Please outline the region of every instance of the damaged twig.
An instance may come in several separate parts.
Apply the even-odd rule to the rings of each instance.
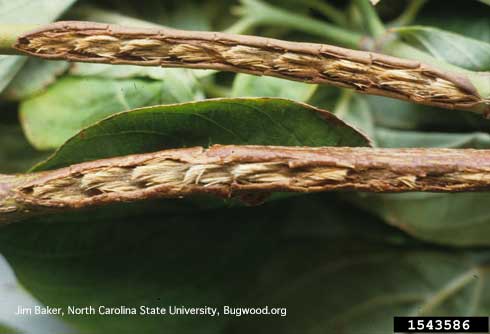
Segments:
[[[74,209],[113,203],[158,198],[178,198],[201,194],[211,194],[226,198],[234,197],[245,198],[251,193],[258,195],[276,191],[295,192],[313,192],[343,190],[354,190],[370,192],[398,192],[421,191],[446,192],[481,191],[490,189],[490,150],[454,149],[386,149],[335,147],[314,148],[261,146],[216,146],[206,149],[199,147],[168,150],[154,153],[126,156],[83,163],[62,169],[19,176],[0,176],[0,221],[8,222],[52,210]]]
[[[490,75],[462,70],[450,71],[411,60],[406,60],[369,52],[357,51],[328,45],[290,42],[266,38],[209,32],[198,32],[169,29],[145,28],[129,28],[105,24],[73,21],[55,23],[24,34],[18,38],[15,48],[24,53],[44,58],[88,62],[205,69],[212,69],[278,77],[293,80],[318,84],[327,84],[354,89],[363,93],[386,96],[449,109],[463,109],[485,114],[490,113]]]

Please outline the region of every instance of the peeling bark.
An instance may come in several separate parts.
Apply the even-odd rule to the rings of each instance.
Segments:
[[[354,89],[363,93],[386,96],[449,109],[462,109],[486,114],[490,112],[489,98],[480,96],[477,89],[464,72],[458,73],[448,72],[416,61],[406,60],[369,52],[357,51],[323,44],[299,43],[252,36],[245,36],[211,32],[198,32],[169,29],[141,28],[130,28],[98,23],[73,21],[55,23],[23,35],[18,38],[15,48],[27,54],[49,59],[60,59],[73,61],[170,67],[183,67],[201,69],[212,69],[278,77],[293,80],[318,84],[327,84]]]
[[[206,149],[201,147],[167,150],[159,152],[106,159],[75,165],[61,169],[22,176],[0,176],[0,221],[9,221],[49,210],[75,209],[119,202],[125,202],[157,198],[179,198],[200,194],[210,194],[225,198],[245,198],[250,194],[265,194],[276,191],[297,192],[312,192],[346,190],[373,192],[399,192],[422,191],[444,192],[485,191],[490,190],[490,150],[456,149],[384,149],[337,147],[312,148],[261,146],[224,146],[216,145]]]

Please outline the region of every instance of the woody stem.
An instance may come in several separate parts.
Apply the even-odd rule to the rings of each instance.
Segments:
[[[210,194],[222,197],[238,197],[247,193],[292,192],[313,192],[347,190],[371,192],[405,192],[420,191],[443,192],[490,191],[490,150],[454,149],[395,149],[332,147],[315,148],[297,147],[216,145],[207,149],[200,147],[168,150],[152,153],[112,158],[83,163],[60,169],[24,175],[20,178],[15,176],[0,176],[0,221],[7,222],[27,217],[33,214],[103,205],[124,201],[133,201],[157,198],[178,198],[201,194]]]

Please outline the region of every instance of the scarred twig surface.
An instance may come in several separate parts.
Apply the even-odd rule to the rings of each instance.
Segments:
[[[457,72],[444,70],[415,61],[397,58],[371,52],[357,51],[329,45],[291,42],[267,38],[210,32],[201,32],[152,28],[132,28],[89,22],[70,21],[51,24],[22,35],[18,39],[15,48],[25,53],[43,58],[87,62],[210,69],[271,76],[311,83],[327,84],[354,89],[363,93],[379,95],[450,109],[462,109],[486,114],[490,112],[489,98],[490,76],[486,73],[466,72],[462,70]]]
[[[275,191],[300,192],[313,192],[343,190],[354,190],[372,192],[398,192],[421,191],[450,192],[490,190],[490,150],[454,149],[388,149],[333,147],[316,148],[261,146],[224,146],[216,145],[207,149],[200,147],[166,150],[160,152],[119,157],[83,163],[56,170],[18,176],[0,176],[0,221],[11,221],[39,212],[69,208],[74,209],[113,203],[158,198],[178,198],[201,194],[210,194],[222,197],[244,197],[251,194],[265,194]]]

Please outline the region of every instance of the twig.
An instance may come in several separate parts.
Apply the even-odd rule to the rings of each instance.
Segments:
[[[199,147],[168,150],[154,153],[126,156],[83,163],[61,169],[18,176],[0,176],[0,221],[7,222],[27,217],[33,214],[95,206],[112,203],[159,198],[178,198],[201,194],[211,194],[227,198],[231,197],[250,198],[250,194],[259,195],[275,191],[298,192],[312,192],[346,190],[354,190],[370,192],[399,192],[422,191],[449,192],[490,190],[490,150],[454,149],[384,149],[337,147],[312,148],[261,146],[216,146],[206,149]]]
[[[453,72],[444,70],[415,61],[400,59],[370,52],[357,51],[328,45],[290,42],[267,38],[208,32],[198,32],[168,29],[133,28],[88,22],[72,21],[48,25],[19,37],[15,48],[28,54],[44,58],[88,62],[205,69],[212,69],[278,77],[292,80],[351,88],[363,93],[381,95],[449,109],[463,109],[485,114],[490,113],[490,76],[467,71]]]

